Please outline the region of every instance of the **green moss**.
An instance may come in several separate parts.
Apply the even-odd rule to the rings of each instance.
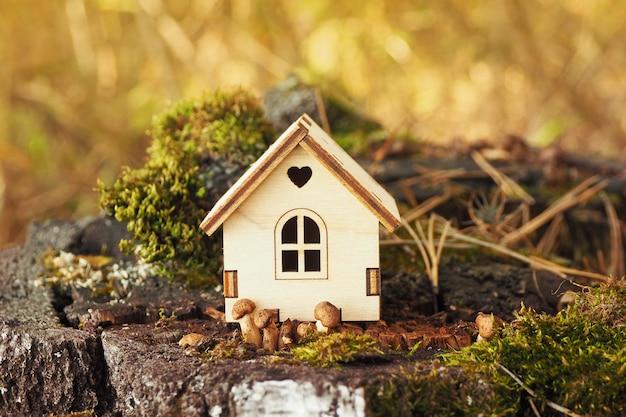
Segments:
[[[564,415],[550,408],[548,400],[581,415],[606,416],[626,415],[626,333],[623,329],[626,322],[626,284],[622,278],[596,288],[588,288],[579,295],[575,303],[555,316],[535,313],[532,309],[522,308],[516,321],[507,325],[491,340],[478,342],[457,352],[447,352],[440,355],[430,371],[425,364],[417,365],[413,371],[384,379],[366,389],[369,406],[373,415],[460,416],[469,415],[502,416],[534,415],[530,407],[531,399],[543,417]],[[517,382],[503,371],[503,367],[517,376],[537,397],[532,396]]]
[[[326,335],[319,335],[317,333],[311,336],[311,340],[291,349],[291,353],[296,360],[303,361],[322,368],[335,367],[343,363],[348,363],[364,357],[380,356],[384,354],[378,342],[367,335],[357,335],[350,333],[333,333]]]
[[[174,312],[172,312],[169,316],[165,313],[165,309],[161,307],[161,308],[158,309],[159,320],[155,323],[155,329],[162,329],[171,327],[177,319],[177,318]]]
[[[206,213],[227,188],[226,180],[238,175],[265,150],[274,138],[274,133],[255,98],[242,89],[231,92],[218,91],[195,100],[180,101],[160,115],[155,117],[150,131],[153,141],[148,150],[148,159],[145,165],[137,170],[126,167],[111,187],[99,182],[97,190],[101,194],[100,205],[110,215],[127,224],[133,240],[122,241],[120,246],[127,253],[135,252],[148,262],[157,263],[168,276],[181,278],[190,283],[202,285],[217,284],[221,253],[221,237],[219,233],[209,238],[199,230],[198,225]]]
[[[452,416],[511,416],[515,415],[509,405],[478,376],[465,374],[457,368],[436,367],[429,371],[425,371],[417,367],[412,372],[405,371],[398,375],[386,379],[380,383],[366,387],[366,396],[369,410],[372,416],[390,417],[411,416],[447,417]]]
[[[244,344],[234,338],[229,340],[220,342],[215,345],[214,348],[205,352],[200,355],[200,359],[207,362],[219,362],[228,359],[247,360],[254,356],[254,352],[249,351]]]
[[[607,285],[587,290],[579,296],[576,303],[554,316],[543,314],[537,315],[532,309],[522,308],[516,321],[504,328],[501,335],[487,342],[477,343],[463,350],[460,354],[450,353],[442,356],[443,363],[461,367],[469,371],[490,376],[490,382],[513,400],[518,399],[516,406],[520,407],[519,398],[526,395],[521,387],[499,368],[503,366],[519,377],[538,397],[535,401],[543,416],[562,415],[546,406],[545,400],[555,402],[577,413],[605,416],[626,415],[626,332],[622,331],[626,320],[626,286],[623,280],[613,280]]]

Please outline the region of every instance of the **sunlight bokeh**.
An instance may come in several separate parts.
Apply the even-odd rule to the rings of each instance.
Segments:
[[[558,142],[565,149],[614,157],[626,157],[626,77],[625,68],[626,10],[617,0],[603,0],[419,1],[356,2],[321,0],[260,2],[249,0],[61,0],[57,1],[9,0],[0,3],[0,198],[0,246],[22,240],[29,220],[78,217],[99,212],[93,190],[97,177],[111,183],[123,165],[140,166],[148,140],[146,133],[152,119],[169,101],[196,96],[202,91],[241,85],[260,95],[292,73],[321,87],[321,91],[350,102],[389,129],[403,131],[420,140],[444,144],[457,140],[496,140],[505,133],[518,133],[536,147]]]

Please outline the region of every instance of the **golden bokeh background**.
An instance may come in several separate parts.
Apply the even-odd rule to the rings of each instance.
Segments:
[[[97,197],[92,190],[98,177],[111,184],[122,165],[141,166],[149,138],[145,135],[153,116],[171,101],[199,95],[202,91],[243,85],[259,96],[292,73],[351,103],[389,129],[403,131],[421,140],[445,144],[458,139],[496,141],[504,132],[523,135],[534,147],[557,143],[565,149],[611,157],[626,158],[626,9],[620,0],[450,0],[428,1],[402,0],[359,2],[335,0],[273,1],[231,0],[2,0],[0,8],[0,247],[23,239],[28,222],[35,219],[74,218],[97,213]]]

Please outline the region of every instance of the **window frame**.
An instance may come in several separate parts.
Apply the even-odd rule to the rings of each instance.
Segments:
[[[328,279],[328,253],[327,230],[325,223],[319,215],[312,210],[301,208],[297,208],[289,211],[282,215],[276,223],[274,236],[275,248],[275,279],[280,280],[305,280],[310,279],[319,280]],[[304,217],[307,217],[314,221],[319,230],[320,243],[304,243]],[[310,250],[319,251],[320,257],[320,271],[305,271],[305,251]],[[283,271],[283,251],[292,251],[294,250],[298,251],[298,271]],[[296,216],[296,243],[282,243],[282,235],[285,224]]]

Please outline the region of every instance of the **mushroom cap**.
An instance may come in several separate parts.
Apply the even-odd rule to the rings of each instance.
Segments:
[[[259,329],[263,329],[269,326],[273,322],[275,322],[277,318],[274,310],[263,309],[255,312],[253,319],[255,324]]]
[[[256,308],[256,304],[251,300],[246,298],[242,298],[235,303],[232,308],[232,315],[233,319],[238,320],[244,316],[253,312]]]
[[[311,333],[315,332],[316,328],[315,323],[309,322],[300,322],[296,328],[296,335],[297,339],[301,339],[305,337],[307,335]]]
[[[320,321],[322,325],[328,328],[332,328],[338,325],[340,318],[340,310],[331,303],[326,301],[322,301],[316,305],[314,311],[314,315],[315,319]]]
[[[491,314],[486,314],[482,312],[479,312],[475,320],[475,322],[478,328],[480,336],[486,339],[491,338],[496,333],[496,329],[502,325],[502,320],[498,317]]]

